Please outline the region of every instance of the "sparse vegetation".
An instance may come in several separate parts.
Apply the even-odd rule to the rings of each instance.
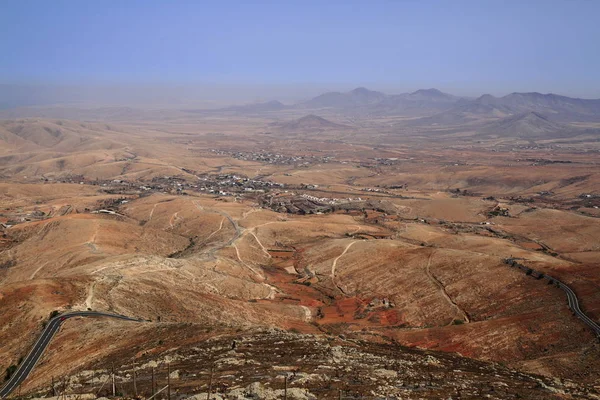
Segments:
[[[16,261],[13,259],[9,259],[2,262],[0,262],[0,270],[5,269],[7,269],[15,266],[16,265]]]
[[[8,381],[17,369],[18,367],[18,366],[13,364],[6,368],[5,374],[4,381]]]

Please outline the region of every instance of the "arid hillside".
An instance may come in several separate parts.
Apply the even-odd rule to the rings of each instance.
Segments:
[[[588,122],[575,142],[551,129],[565,124],[529,116],[498,120],[488,116],[460,128],[445,126],[426,129],[413,118],[338,113],[334,107],[323,107],[319,117],[305,117],[307,105],[252,112],[225,110],[174,117],[164,121],[81,122],[45,119],[7,120],[0,122],[0,310],[0,370],[5,371],[25,357],[53,312],[92,310],[129,316],[144,322],[76,317],[65,322],[21,390],[27,393],[46,393],[53,375],[66,378],[69,393],[90,393],[104,390],[94,376],[115,362],[122,392],[131,395],[128,378],[132,357],[139,366],[140,390],[148,391],[152,364],[163,369],[169,359],[181,396],[206,393],[207,365],[216,365],[215,393],[226,395],[257,390],[278,397],[284,371],[301,398],[333,398],[341,390],[358,395],[417,397],[464,396],[574,398],[597,395],[600,347],[594,331],[573,313],[556,279],[573,290],[584,313],[593,321],[600,319],[600,301],[597,257],[600,252],[600,174],[597,142],[585,133],[596,126]],[[460,100],[432,90],[406,95],[402,101],[439,109]],[[368,91],[326,97],[369,104],[395,100]],[[535,129],[533,142],[513,132]],[[270,345],[280,362],[268,361],[264,353]],[[529,273],[511,266],[512,259],[531,269]],[[507,131],[481,136],[496,125]]]

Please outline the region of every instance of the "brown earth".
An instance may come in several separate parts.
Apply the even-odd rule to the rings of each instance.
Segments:
[[[600,221],[594,216],[600,179],[594,142],[583,153],[579,146],[556,142],[554,150],[525,148],[498,149],[488,143],[432,141],[406,134],[403,141],[384,130],[389,120],[371,120],[358,130],[317,132],[290,138],[263,134],[269,118],[209,117],[197,121],[183,120],[111,124],[40,120],[2,121],[0,163],[0,218],[2,233],[0,245],[0,371],[4,370],[25,354],[52,310],[88,309],[115,312],[152,321],[136,326],[122,322],[77,320],[67,323],[25,389],[40,390],[53,370],[57,375],[73,375],[79,365],[114,362],[124,366],[133,342],[138,356],[203,346],[207,338],[273,328],[315,335],[315,347],[330,334],[365,341],[352,345],[367,353],[379,342],[460,354],[476,360],[501,362],[510,367],[555,378],[575,379],[580,384],[599,385],[598,344],[591,331],[569,312],[563,292],[507,266],[502,260],[510,257],[570,284],[580,298],[582,307],[594,320],[600,318],[598,267]],[[262,192],[222,195],[201,193],[198,187],[205,174],[229,174],[287,185],[267,192],[323,197],[339,204],[359,198],[379,205],[318,215],[291,215],[260,207]],[[266,161],[253,153],[280,155]],[[186,183],[186,190],[178,190],[173,182]],[[149,188],[163,181],[167,186]]]

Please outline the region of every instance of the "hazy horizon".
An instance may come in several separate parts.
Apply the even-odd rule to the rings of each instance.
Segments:
[[[600,11],[600,3],[579,1],[511,1],[495,4],[466,0],[453,2],[429,1],[319,3],[315,1],[251,4],[240,2],[199,3],[180,1],[168,4],[154,1],[104,2],[81,2],[66,0],[51,2],[27,0],[3,2],[0,8],[0,49],[5,56],[0,68],[0,84],[4,84],[0,107],[41,104],[192,105],[199,103],[242,103],[277,99],[289,103],[312,97],[327,91],[347,91],[360,86],[392,94],[432,87],[458,96],[503,95],[513,92],[539,92],[586,98],[600,98],[600,53],[596,50],[600,27],[595,20]]]
[[[410,93],[417,90],[434,88],[454,95],[475,98],[485,94],[490,94],[499,97],[515,92],[531,92],[526,90],[519,91],[470,93],[432,85],[425,85],[421,87],[394,88],[393,86],[361,84],[339,84],[323,85],[315,84],[293,85],[241,85],[211,84],[171,85],[113,85],[7,84],[0,83],[0,109],[20,107],[41,107],[48,106],[93,108],[98,107],[123,106],[142,108],[169,108],[192,107],[208,109],[230,105],[256,103],[277,100],[287,104],[293,104],[304,101],[330,91],[348,92],[358,87],[364,87],[390,94]],[[563,93],[553,93],[560,95],[570,95]],[[550,92],[538,91],[545,94]]]

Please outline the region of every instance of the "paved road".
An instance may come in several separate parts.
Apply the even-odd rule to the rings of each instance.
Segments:
[[[41,357],[53,337],[60,327],[63,322],[70,318],[77,317],[110,317],[129,321],[142,322],[142,320],[135,319],[121,315],[90,311],[82,311],[80,312],[72,312],[63,314],[53,318],[47,324],[29,354],[24,359],[10,378],[0,390],[0,399],[5,398],[27,378]]]
[[[567,298],[570,309],[587,325],[595,332],[598,337],[600,337],[600,325],[590,318],[580,309],[578,300],[575,294],[572,289],[563,283],[555,279],[550,277],[550,278],[555,280],[558,284],[560,288],[564,290],[567,294]]]
[[[508,259],[504,261],[510,265],[518,268],[526,272],[531,269],[531,275],[541,280],[540,276],[549,281],[554,282],[566,293],[567,297],[568,306],[577,317],[580,318],[600,339],[600,324],[588,317],[580,308],[578,299],[574,291],[567,285],[555,278],[546,274],[543,274],[517,262],[513,259]]]

